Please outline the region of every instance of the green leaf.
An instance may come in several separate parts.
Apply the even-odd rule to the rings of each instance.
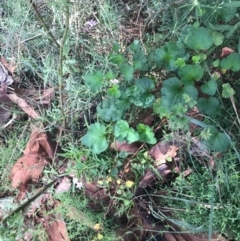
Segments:
[[[209,99],[201,98],[198,99],[197,107],[199,110],[201,112],[207,115],[211,115],[216,111],[219,106],[219,100],[214,97],[210,97]]]
[[[138,79],[136,81],[137,90],[141,93],[149,92],[154,89],[154,84],[152,80],[146,77]]]
[[[139,134],[132,128],[130,128],[128,132],[128,134],[126,138],[127,143],[131,143],[135,142],[139,140]]]
[[[111,70],[107,72],[105,76],[105,79],[108,80],[114,79],[114,76],[112,71]]]
[[[148,143],[149,144],[155,144],[157,142],[155,136],[154,138],[154,133],[150,127],[146,125],[142,124],[140,124],[137,126],[137,130],[139,135],[139,141]]]
[[[214,31],[212,34],[213,41],[214,45],[218,46],[222,44],[224,39],[224,35],[218,32]]]
[[[201,142],[204,145],[211,150],[219,152],[223,152],[227,150],[230,145],[230,141],[227,135],[224,133],[217,131],[217,129],[215,127],[211,126],[207,126],[203,131],[207,132],[209,137]]]
[[[165,105],[165,107],[163,103],[162,105],[162,101],[161,99],[157,99],[157,101],[155,102],[153,106],[153,110],[155,114],[159,114],[161,118],[167,117],[168,118],[169,118],[171,114],[171,110]]]
[[[240,38],[239,36],[238,45],[238,52],[240,55]]]
[[[240,23],[240,22],[237,22],[236,24],[232,26],[228,33],[227,32],[226,37],[228,40],[239,27]]]
[[[179,58],[175,61],[175,65],[178,67],[181,67],[185,65],[185,60],[183,58]]]
[[[121,140],[123,140],[127,137],[129,129],[129,125],[126,121],[122,120],[119,120],[115,126],[114,131],[114,133],[115,137]]]
[[[126,63],[126,64],[121,65],[120,68],[120,72],[124,77],[126,81],[129,81],[133,78],[134,68],[130,65]]]
[[[231,54],[227,56],[227,57],[222,60],[220,64],[222,69],[229,69],[235,72],[236,72],[240,70],[240,55],[237,53],[231,53]]]
[[[136,52],[140,50],[141,49],[141,45],[139,41],[140,40],[134,40],[133,42],[129,47],[129,48],[132,52]]]
[[[125,61],[125,59],[123,55],[119,54],[110,54],[109,57],[109,62],[113,63],[114,64],[119,65]]]
[[[119,43],[114,43],[112,48],[114,52],[118,52],[119,51],[121,47]]]
[[[137,106],[139,106],[145,108],[151,107],[154,104],[155,100],[155,96],[153,94],[149,93],[145,93],[141,94],[135,98],[133,99],[133,103]]]
[[[124,115],[126,111],[129,107],[130,106],[130,102],[128,100],[124,100],[111,98],[106,98],[108,99],[104,99],[102,103],[100,103],[97,107],[97,113],[99,117],[103,120],[107,122],[113,121],[117,121],[123,118]],[[122,92],[121,95],[122,97]]]
[[[103,79],[104,75],[103,74],[101,71],[96,71],[96,72],[88,74],[86,74],[83,78],[85,82],[90,88],[92,91],[96,91],[100,89],[102,86]]]
[[[133,66],[135,70],[146,71],[148,71],[147,61],[144,51],[141,49],[138,50],[138,51],[134,53],[133,58]]]
[[[213,40],[211,32],[209,29],[203,27],[195,28],[192,27],[189,33],[186,37],[184,43],[190,48],[196,50],[206,50],[210,48],[213,44]]]
[[[235,8],[236,6],[236,8],[239,7],[240,7],[240,1],[234,1],[230,2],[223,4],[223,7]]]
[[[210,95],[214,95],[216,92],[217,88],[217,84],[215,80],[211,80],[207,82],[201,86],[201,89],[202,93]]]
[[[119,89],[119,85],[113,85],[112,87],[107,90],[109,91],[107,91],[109,96],[115,98],[119,98],[121,95],[121,91]]]
[[[129,125],[126,121],[122,120],[121,120],[117,122],[114,129],[114,134],[116,138],[120,141],[124,141],[125,140],[129,143],[131,143],[139,140],[139,135],[134,129],[129,127]]]
[[[225,98],[229,98],[235,94],[235,91],[234,90],[229,83],[225,83],[227,84],[223,84],[222,87],[222,96]]]
[[[156,50],[153,57],[157,67],[165,69],[169,71],[172,71],[177,69],[178,67],[176,63],[177,59],[179,58],[183,58],[184,55],[185,57],[185,51],[184,49],[179,47],[176,43],[172,42],[167,42],[164,46],[164,47],[156,49]]]
[[[220,63],[220,61],[221,60],[217,59],[212,63],[213,67],[219,67]]]
[[[184,86],[180,80],[178,78],[174,77],[163,81],[162,90],[161,88],[162,98],[162,105],[166,108],[171,109],[174,105],[179,103],[181,104],[185,104],[185,95],[187,95],[193,99],[194,100],[196,100],[198,95],[198,92],[196,88],[192,86]]]
[[[108,148],[108,144],[106,138],[105,126],[97,122],[98,123],[91,124],[89,127],[87,134],[85,135],[81,138],[82,144],[88,146],[90,149],[94,154],[98,154],[104,151]]]
[[[193,85],[194,83],[194,81],[196,81],[200,80],[203,76],[204,72],[203,68],[199,65],[186,65],[180,68],[179,69],[178,73],[180,77],[183,84],[188,85]]]

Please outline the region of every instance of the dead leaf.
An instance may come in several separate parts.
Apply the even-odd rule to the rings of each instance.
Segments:
[[[24,151],[24,156],[17,160],[11,171],[10,179],[12,180],[12,187],[17,188],[21,191],[17,199],[19,201],[24,198],[28,183],[31,182],[37,182],[41,175],[45,166],[49,163],[49,159],[52,159],[54,156],[56,146],[49,144],[46,134],[41,132],[33,132],[30,137],[30,139]]]
[[[32,202],[28,210],[26,215],[28,216],[26,217],[30,217],[34,215],[37,211],[37,210],[41,208],[41,206],[45,205],[46,203],[50,198],[50,193],[46,193],[39,196],[39,197]]]
[[[33,118],[38,118],[39,116],[39,115],[33,108],[29,106],[25,100],[19,97],[14,93],[6,95],[15,103],[26,113]]]
[[[39,104],[49,104],[54,94],[54,88],[50,88],[42,90],[29,89],[23,88],[15,88],[15,92],[17,95],[26,99],[27,98],[31,98],[29,99],[33,100]]]
[[[152,147],[148,154],[156,161],[155,165],[158,166],[162,164],[166,163],[177,155],[177,150],[179,149],[178,147],[173,145],[169,143],[160,142],[158,143]]]
[[[62,193],[66,192],[70,189],[71,185],[71,180],[69,178],[65,177],[61,180],[61,181],[59,185],[56,187],[55,192],[58,193]]]
[[[234,50],[228,47],[226,47],[222,48],[222,49],[220,57],[225,57],[234,52]]]
[[[66,225],[64,221],[53,216],[52,216],[48,215],[50,216],[44,217],[44,226],[48,235],[49,239],[49,241],[70,241],[70,238],[69,238]]]
[[[139,150],[140,144],[138,143],[133,143],[129,144],[125,142],[122,142],[116,141],[111,144],[111,148],[115,150],[121,152],[119,151],[123,151],[129,153],[134,153]]]
[[[14,72],[16,68],[16,65],[14,64],[9,64],[4,57],[1,57],[1,62],[8,71],[13,75]]]
[[[151,114],[147,116],[146,116],[143,121],[143,124],[147,125],[151,127],[153,123],[154,119],[152,114]]]
[[[53,206],[52,203],[50,207],[47,207],[47,205],[45,205],[47,210],[54,208],[55,209],[54,211],[56,212],[50,212],[55,214],[50,214],[44,213],[43,218],[43,225],[49,238],[49,241],[70,241],[70,238],[69,238],[66,225],[61,215],[56,209],[60,204],[60,202],[56,200],[53,200]]]
[[[11,171],[11,175],[10,177],[12,181],[12,187],[14,188],[18,188],[20,191],[20,193],[16,199],[20,200],[24,198],[28,183],[32,181],[33,182],[37,182],[42,173],[43,170],[47,162],[46,158],[37,154],[28,154],[30,155],[25,155],[19,159],[18,160],[13,167]]]

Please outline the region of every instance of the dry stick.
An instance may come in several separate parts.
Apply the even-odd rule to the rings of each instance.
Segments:
[[[53,35],[44,21],[41,15],[38,10],[36,4],[35,6],[34,0],[30,0],[31,5],[39,21],[42,25],[46,32],[49,37],[51,38],[58,48],[60,48],[60,47],[59,43],[58,43]]]
[[[43,193],[57,181],[58,181],[60,177],[59,177],[55,179],[42,188],[35,194],[15,209],[9,214],[5,216],[2,220],[2,224],[5,225],[7,220],[13,215],[20,211],[25,209],[28,205],[41,195]]]
[[[70,18],[69,9],[69,0],[67,0],[66,5],[66,14],[65,19],[66,17],[65,26],[65,30],[62,39],[60,47],[59,60],[59,88],[60,102],[60,106],[63,118],[63,129],[65,126],[65,117],[63,101],[63,66],[63,50],[64,46],[67,36],[69,28],[69,16]],[[61,131],[62,133],[62,129],[61,127]]]
[[[240,126],[240,121],[239,117],[235,103],[233,96],[230,96],[230,99],[232,104],[237,118],[239,124]]]

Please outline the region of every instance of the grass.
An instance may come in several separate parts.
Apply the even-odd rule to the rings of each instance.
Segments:
[[[44,185],[63,168],[64,172],[71,180],[73,174],[85,183],[93,183],[108,195],[107,199],[91,198],[83,189],[79,190],[72,184],[70,189],[62,194],[54,193],[54,186],[48,190],[59,203],[56,207],[48,203],[47,210],[35,211],[30,223],[21,211],[10,219],[6,231],[2,225],[0,230],[2,237],[10,236],[9,241],[27,234],[22,228],[30,230],[32,240],[49,240],[40,219],[57,212],[63,218],[66,224],[70,240],[87,240],[91,241],[104,240],[130,240],[131,235],[143,240],[144,236],[157,235],[149,230],[156,224],[151,224],[146,230],[142,226],[145,212],[140,218],[135,209],[136,198],[134,194],[147,170],[156,170],[154,161],[146,154],[153,146],[145,144],[134,154],[113,151],[109,149],[101,154],[94,154],[87,147],[82,145],[81,140],[90,125],[101,120],[96,106],[107,98],[109,83],[104,83],[100,91],[91,91],[84,78],[96,70],[106,73],[111,71],[116,78],[120,78],[117,67],[108,58],[114,44],[119,43],[121,53],[131,60],[128,47],[137,38],[144,46],[144,51],[153,50],[162,46],[169,41],[176,41],[182,36],[186,26],[197,21],[202,25],[211,20],[215,25],[236,24],[235,8],[226,13],[222,12],[220,3],[204,1],[160,1],[156,0],[140,1],[116,1],[106,0],[69,2],[68,0],[35,2],[36,10],[31,6],[30,1],[20,0],[16,3],[12,0],[3,0],[0,4],[0,54],[10,63],[16,65],[14,90],[38,111],[45,130],[51,134],[63,151],[59,154],[61,165],[57,162],[45,168],[43,175],[38,185]],[[148,200],[148,212],[153,214],[156,223],[165,219],[164,233],[173,232],[169,226],[180,225],[186,233],[203,233],[211,237],[213,232],[217,230],[220,234],[240,240],[239,231],[239,201],[238,197],[239,169],[239,124],[236,120],[237,100],[239,96],[237,74],[233,75],[229,74],[224,77],[219,85],[230,82],[237,93],[231,100],[222,98],[220,86],[218,96],[221,103],[218,113],[210,117],[204,116],[206,125],[213,124],[231,137],[231,147],[225,152],[217,157],[216,153],[198,149],[191,138],[191,134],[179,129],[182,124],[174,118],[158,130],[158,125],[162,121],[159,115],[155,115],[154,127],[158,142],[163,139],[172,141],[180,146],[179,154],[181,170],[193,169],[193,173],[188,176],[176,172],[167,182],[150,186],[144,190],[143,196]],[[0,195],[5,197],[16,193],[9,182],[9,174],[13,165],[22,154],[30,134],[30,120],[26,121],[26,115],[22,114],[10,127],[0,130],[1,140],[1,159],[0,168],[2,185]],[[140,121],[145,112],[152,108],[141,109],[135,106],[126,115],[130,128]],[[40,92],[50,88],[54,88],[54,95],[47,105],[41,105],[36,99]],[[152,71],[147,75],[155,80],[159,77],[161,84],[168,76],[173,77],[174,73]],[[114,131],[113,124],[102,121],[106,126],[109,142]],[[237,42],[238,30],[224,43],[235,46]],[[220,53],[216,51],[210,54],[213,58]],[[208,13],[209,9],[220,9],[219,11]],[[221,20],[215,21],[217,14],[222,16]],[[171,218],[164,216],[171,210]],[[236,76],[236,81],[232,83],[231,76]],[[94,21],[94,26],[89,25],[89,21]],[[29,92],[34,90],[34,96]]]

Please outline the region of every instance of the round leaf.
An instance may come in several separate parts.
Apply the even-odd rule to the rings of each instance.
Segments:
[[[223,88],[222,92],[222,96],[225,98],[229,98],[235,94],[235,92],[233,88],[231,87],[229,83],[225,83],[227,84],[223,84],[222,87]]]
[[[88,146],[93,153],[98,154],[104,151],[108,148],[108,144],[106,139],[105,126],[97,122],[98,123],[91,124],[89,127],[87,134],[85,135],[81,138],[82,144]]]
[[[110,54],[109,59],[110,62],[114,64],[120,65],[124,60],[124,59],[123,55],[119,54]]]
[[[193,85],[194,83],[194,81],[198,81],[199,80],[203,77],[204,72],[203,68],[199,65],[185,65],[179,69],[178,73],[182,81],[185,85]]]
[[[124,77],[126,81],[130,81],[133,77],[134,69],[131,65],[127,64],[123,64],[122,66],[121,64],[120,71],[120,72]]]
[[[237,53],[233,53],[229,55],[224,59],[222,60],[220,64],[223,70],[224,69],[230,69],[235,72],[236,72],[240,70],[240,55]]]
[[[156,138],[154,137],[154,133],[150,127],[146,125],[142,124],[140,124],[137,126],[137,130],[139,134],[139,141],[144,142],[151,144],[155,144],[156,142]]]
[[[100,89],[102,87],[103,77],[103,73],[100,71],[95,71],[97,72],[87,74],[83,77],[85,82],[90,88],[92,91],[96,91]]]
[[[146,77],[144,78],[137,79],[136,84],[137,88],[140,93],[148,92],[152,90],[153,88],[154,90],[154,84],[152,80]]]
[[[190,48],[196,50],[206,50],[210,48],[213,44],[213,40],[211,32],[209,29],[203,27],[195,28],[192,27],[189,33],[186,37],[184,43]]]
[[[214,31],[212,34],[214,45],[218,46],[222,44],[224,39],[224,35],[218,32]]]
[[[202,143],[204,145],[210,149],[211,150],[219,152],[223,152],[227,150],[230,145],[230,141],[228,137],[225,133],[218,132],[209,139],[207,140],[203,140]]]
[[[124,139],[128,134],[129,129],[129,125],[126,121],[122,120],[120,120],[120,122],[119,120],[115,126],[114,130],[114,134],[116,138]]]
[[[201,86],[201,89],[202,93],[210,95],[214,95],[215,94],[217,89],[217,85],[216,81],[212,80],[209,81]]]
[[[185,86],[183,86],[183,85],[179,79],[175,77],[174,77],[164,81],[162,87],[161,91],[162,95],[162,105],[167,108],[170,109],[175,105],[179,103],[182,104],[180,103],[184,104],[185,102],[185,100],[184,95],[188,95],[190,97],[194,100],[196,100],[198,95],[197,89],[194,87],[189,85]]]
[[[198,108],[200,112],[205,113],[203,114],[209,115],[213,114],[217,109],[219,107],[219,103],[218,99],[217,99],[214,97],[210,97],[209,99],[201,98],[199,98],[197,105]]]

